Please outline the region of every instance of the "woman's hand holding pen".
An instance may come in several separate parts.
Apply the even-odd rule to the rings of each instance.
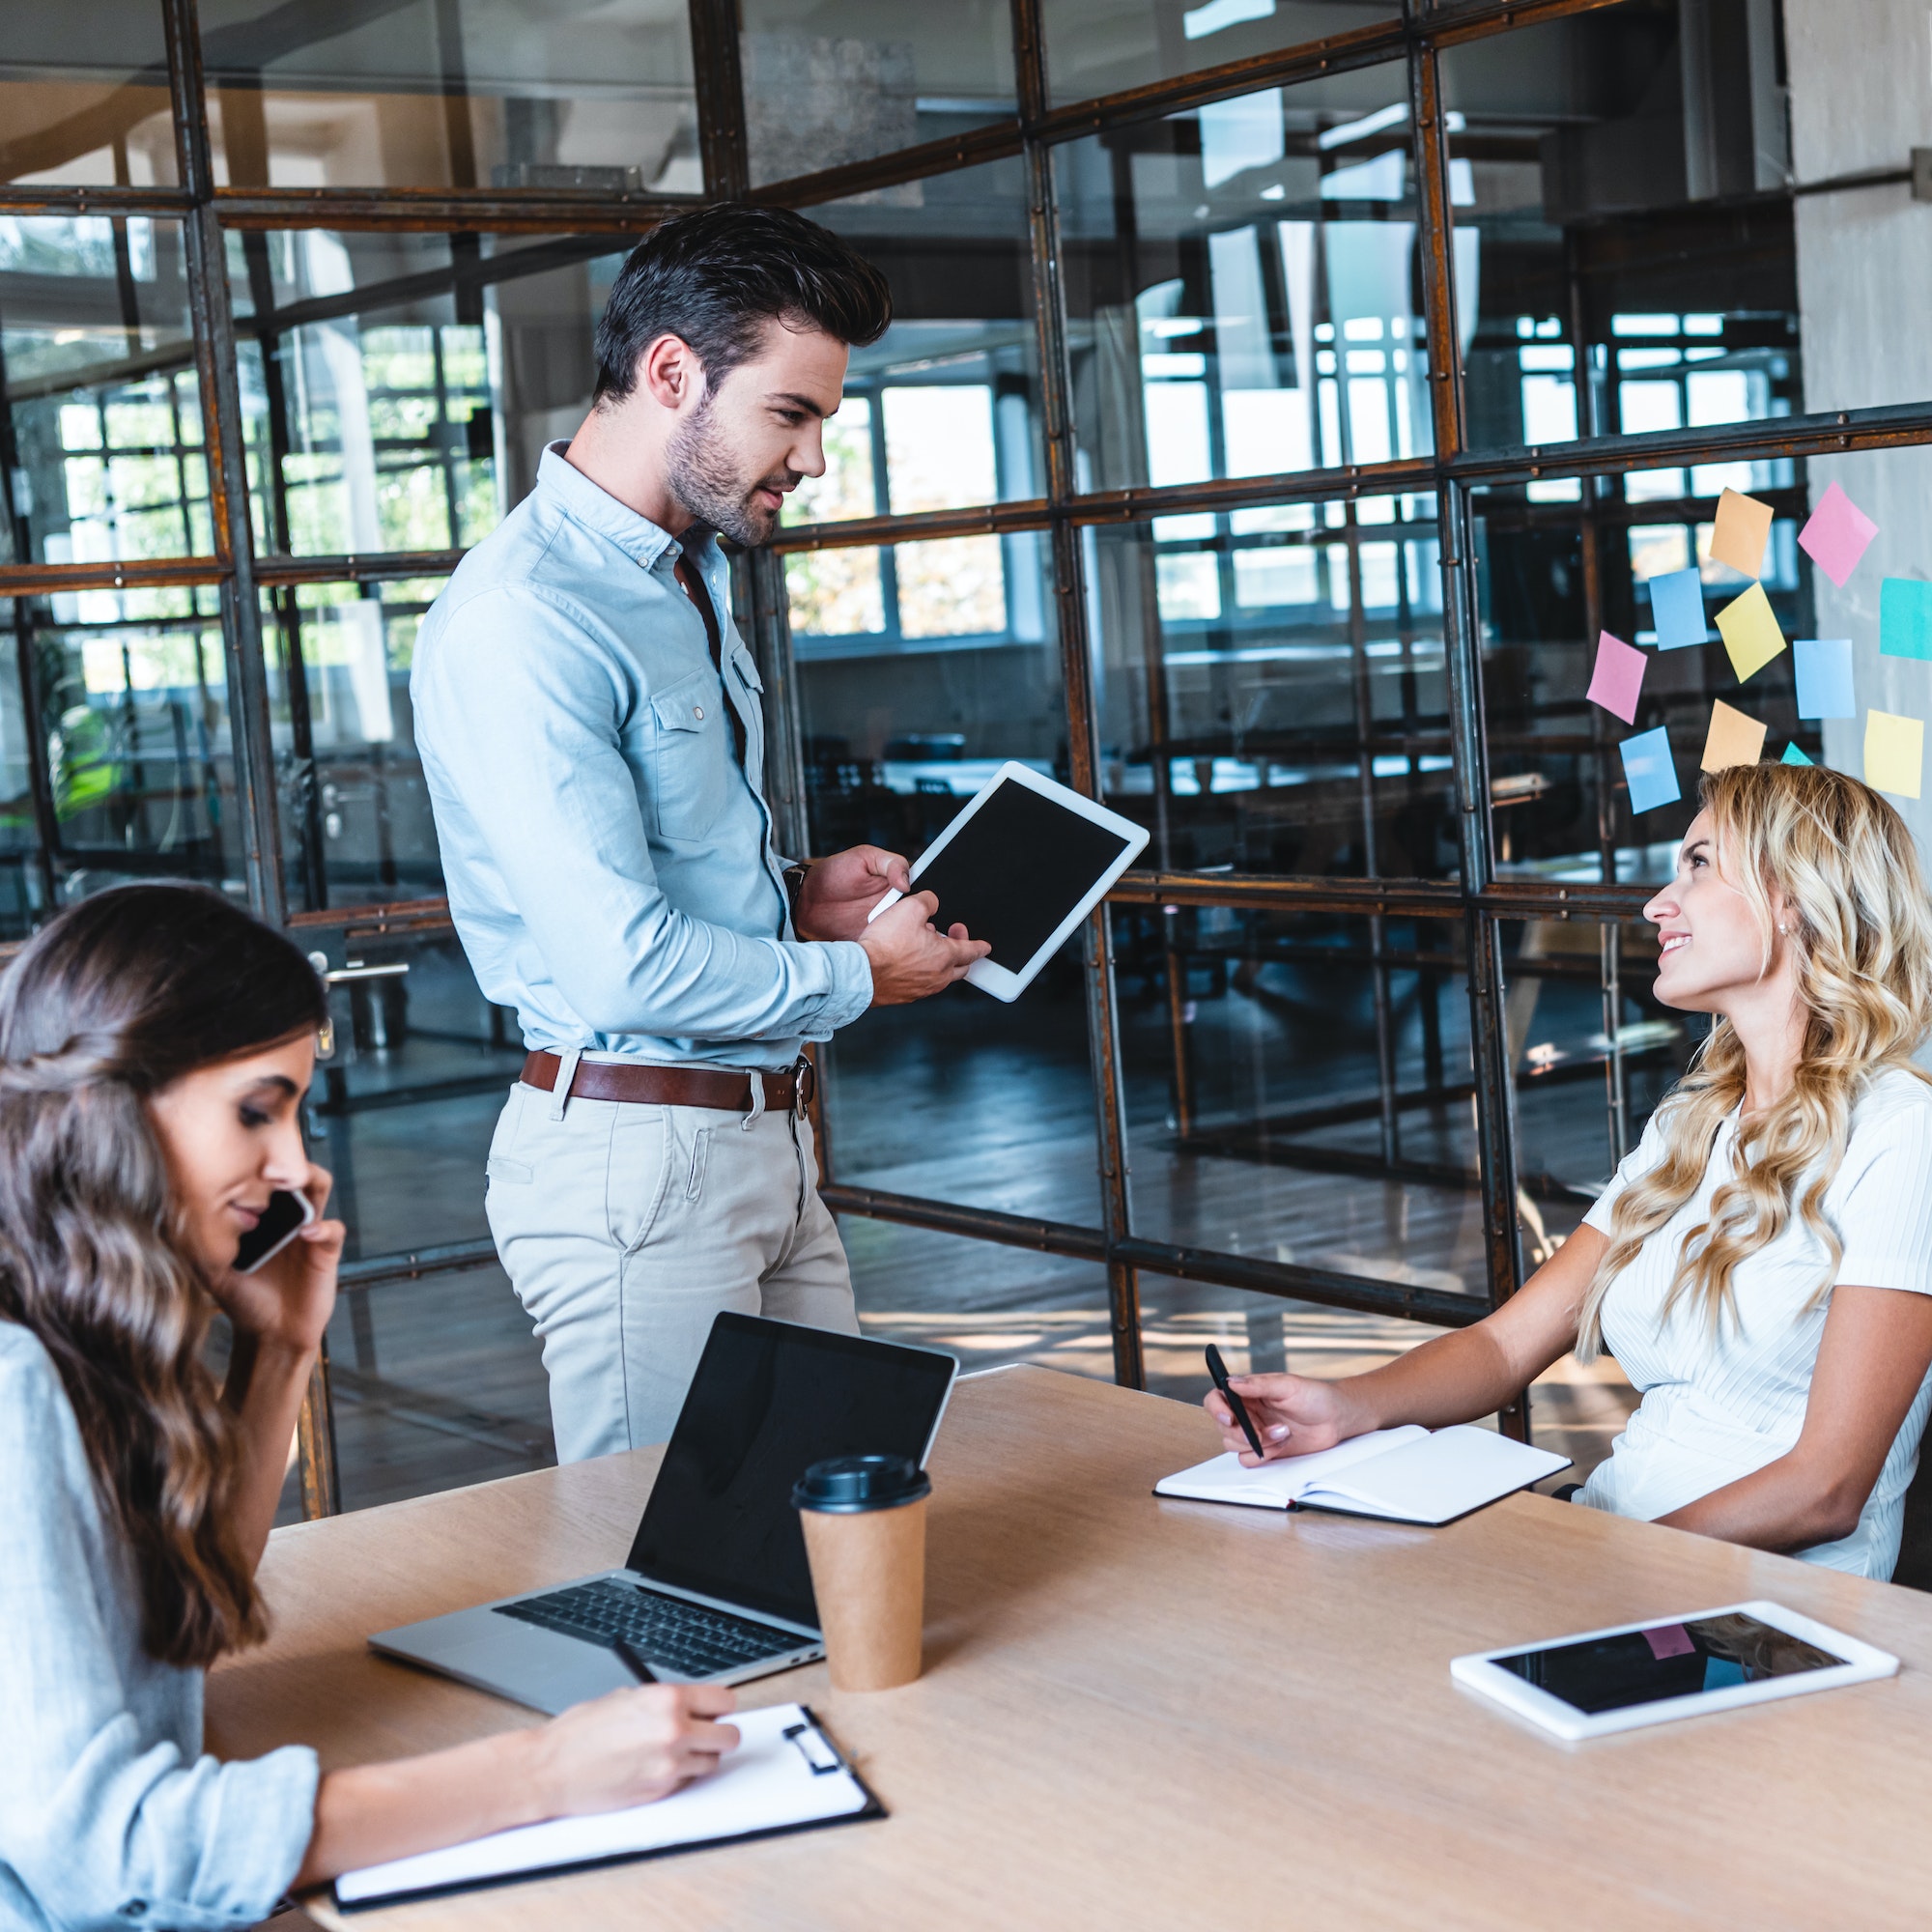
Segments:
[[[1262,1440],[1265,1460],[1272,1461],[1322,1450],[1376,1426],[1372,1418],[1359,1417],[1338,1384],[1284,1373],[1232,1377],[1229,1385],[1242,1400]],[[1210,1391],[1205,1401],[1206,1409],[1223,1432],[1224,1449],[1237,1454],[1244,1466],[1258,1466],[1258,1461],[1227,1403],[1217,1391]]]

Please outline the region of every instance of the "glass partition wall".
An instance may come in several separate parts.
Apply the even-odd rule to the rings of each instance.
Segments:
[[[1778,639],[1845,639],[1861,705],[1920,717],[1919,666],[1878,650],[1878,580],[1932,572],[1921,532],[1932,372],[1914,297],[1932,233],[1912,179],[1923,11],[1883,0],[1851,37],[1829,0],[994,0],[888,15],[869,0],[638,0],[593,9],[438,0],[333,14],[251,0],[87,0],[25,8],[0,57],[0,939],[14,946],[61,904],[128,877],[201,878],[288,927],[330,976],[337,1020],[307,1120],[352,1229],[341,1307],[303,1418],[298,1506],[313,1513],[530,1466],[550,1455],[540,1366],[482,1223],[483,1151],[522,1046],[455,944],[412,734],[407,673],[421,613],[588,407],[592,323],[627,248],[675,209],[737,197],[806,208],[875,260],[895,289],[894,328],[853,359],[846,400],[773,549],[736,562],[737,609],[769,695],[771,800],[791,853],[873,840],[915,852],[1001,759],[1022,758],[1149,825],[1148,859],[1017,1006],[960,989],[916,1012],[870,1014],[819,1055],[825,1173],[870,1329],[1194,1393],[1203,1338],[1255,1362],[1369,1363],[1497,1304],[1567,1236],[1698,1040],[1656,1001],[1640,911],[1690,815],[1715,704],[1742,713],[1764,752],[1862,769],[1862,716],[1815,716],[1785,649],[1742,680],[1715,625],[1750,582],[1717,530],[1724,490],[1751,497],[1769,525],[1754,573]],[[1833,483],[1880,526],[1858,572],[1826,575],[1799,535]],[[1559,1377],[1500,1419],[1607,1430],[1605,1386]],[[1602,633],[1643,655],[1629,720],[1587,697]]]

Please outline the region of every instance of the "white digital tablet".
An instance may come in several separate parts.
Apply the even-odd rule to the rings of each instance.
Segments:
[[[1015,1000],[1149,842],[1148,830],[1017,762],[1006,762],[909,868],[915,885],[939,899],[935,922],[942,931],[958,923],[993,949],[966,974],[967,980],[1004,1002]],[[893,891],[872,909],[872,920],[902,895]]]
[[[1627,1625],[1454,1659],[1452,1679],[1565,1740],[1572,1741],[1894,1675],[1899,1660],[1781,1605],[1759,1600],[1672,1619]]]

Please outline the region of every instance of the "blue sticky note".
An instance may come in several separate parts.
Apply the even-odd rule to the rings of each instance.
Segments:
[[[1659,649],[1672,649],[1703,643],[1708,636],[1700,573],[1695,567],[1653,577],[1648,580]]]
[[[1854,694],[1852,644],[1849,639],[1794,639],[1798,716],[1807,719],[1849,719],[1858,716]]]
[[[1932,661],[1932,583],[1914,579],[1887,578],[1881,582],[1880,649],[1883,655]]]
[[[1629,789],[1632,812],[1638,813],[1680,800],[1681,793],[1666,727],[1661,726],[1624,739],[1619,746]]]
[[[1780,762],[1786,765],[1799,766],[1811,766],[1815,763],[1793,742],[1789,742],[1784,751]]]

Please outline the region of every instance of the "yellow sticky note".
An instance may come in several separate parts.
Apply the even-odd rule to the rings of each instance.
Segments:
[[[1716,622],[1739,681],[1745,681],[1786,649],[1786,643],[1762,584],[1754,582],[1741,595],[1718,612]]]
[[[1924,730],[1924,723],[1918,719],[1873,710],[1868,712],[1864,747],[1864,781],[1875,788],[1911,799],[1920,798]]]
[[[1773,506],[1727,488],[1720,493],[1709,556],[1752,578],[1759,577],[1773,517]]]
[[[1759,759],[1767,733],[1767,725],[1719,700],[1715,701],[1706,743],[1700,763],[1704,772],[1716,772],[1733,765],[1756,763]]]

